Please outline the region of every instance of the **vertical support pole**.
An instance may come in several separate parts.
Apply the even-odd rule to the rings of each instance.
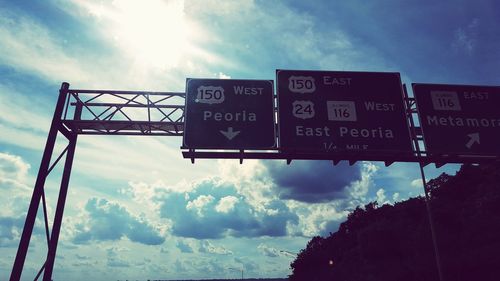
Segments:
[[[419,144],[417,135],[415,123],[413,119],[413,114],[416,110],[412,108],[412,102],[409,97],[407,89],[406,84],[403,84],[404,103],[406,108],[405,113],[406,111],[407,124],[409,125],[410,131],[411,140],[412,140],[414,147],[414,154],[415,152],[419,159],[420,158],[422,157],[422,151]]]
[[[53,225],[52,230],[50,242],[48,250],[43,280],[46,281],[50,281],[51,279],[54,264],[56,253],[59,236],[62,222],[63,215],[70,177],[74,155],[76,147],[77,135],[75,134],[70,141],[69,148],[67,152],[59,194]]]
[[[69,83],[63,82],[60,89],[55,111],[53,117],[44,151],[32,196],[28,210],[19,245],[10,278],[11,281],[16,281],[20,280],[34,225],[40,201],[43,191],[50,163],[56,140],[59,127],[61,123],[61,118],[63,111],[66,97],[69,87]]]
[[[151,121],[151,110],[150,110],[152,105],[153,105],[150,100],[150,96],[149,93],[145,94],[146,99],[147,103],[148,122],[147,128],[149,130],[146,132],[151,134],[152,130]]]
[[[76,149],[77,138],[78,134],[75,132],[71,137],[67,152],[61,183],[57,205],[52,229],[52,233],[48,250],[43,279],[45,281],[51,281],[56,254],[58,241],[61,227],[68,188],[75,151]],[[82,106],[81,102],[78,102],[75,110],[74,120],[80,120],[82,110]]]
[[[435,259],[438,272],[439,279],[440,281],[444,281],[441,263],[441,259],[440,256],[437,242],[434,222],[431,209],[429,191],[427,187],[427,184],[424,172],[424,166],[422,162],[419,162],[419,164],[425,195],[425,200],[428,217],[433,245],[435,255]]]

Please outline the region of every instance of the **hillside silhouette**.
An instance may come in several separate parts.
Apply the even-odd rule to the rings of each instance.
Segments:
[[[291,264],[292,273],[289,277],[291,281],[314,280],[384,281],[397,280],[439,280],[424,197],[417,197],[391,205],[380,206],[375,202],[356,208],[340,226],[338,231],[326,237],[313,237]],[[430,189],[432,214],[435,222],[438,247],[442,265],[443,279],[449,281],[464,280],[500,280],[500,163],[486,165],[463,165],[455,176],[443,174],[427,183]]]

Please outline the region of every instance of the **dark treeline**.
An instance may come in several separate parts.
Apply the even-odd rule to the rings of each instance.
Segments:
[[[292,272],[290,276],[291,281],[337,280],[362,281],[439,280],[424,197],[416,197],[391,205],[378,206],[376,202],[355,209],[340,226],[338,231],[325,238],[317,237],[312,238],[291,264]],[[455,176],[444,174],[428,183],[431,193],[431,206],[436,228],[436,234],[443,276],[445,281],[470,280],[500,280],[500,164],[492,164],[478,166],[464,165]]]

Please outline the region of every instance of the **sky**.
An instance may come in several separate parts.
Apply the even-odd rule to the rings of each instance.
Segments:
[[[66,80],[73,89],[104,89],[184,92],[186,78],[275,79],[275,69],[400,72],[404,83],[430,83],[488,85],[500,85],[500,4],[496,1],[477,0],[283,1],[219,1],[211,0],[131,1],[55,0],[12,1],[0,0],[0,206],[0,280],[6,280],[10,274],[61,83]],[[182,137],[79,136],[53,276],[54,280],[77,280],[238,278],[243,270],[245,278],[284,277],[291,273],[289,264],[312,236],[334,233],[351,210],[372,201],[390,204],[423,194],[418,165],[413,163],[396,163],[387,168],[381,162],[359,162],[351,166],[343,162],[336,166],[327,161],[293,161],[289,166],[282,160],[245,160],[241,166],[237,160],[197,160],[194,165],[181,156]],[[22,278],[32,280],[47,253],[40,209]],[[54,214],[61,169],[57,169],[48,177],[46,188],[50,221]],[[425,170],[429,179],[443,172],[454,173],[459,166],[449,164],[439,169],[429,165]],[[64,142],[59,142],[55,150],[64,148]]]

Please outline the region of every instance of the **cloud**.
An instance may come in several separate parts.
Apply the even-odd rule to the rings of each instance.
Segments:
[[[129,262],[121,258],[122,253],[128,251],[128,249],[116,247],[111,247],[106,250],[107,256],[107,266],[112,267],[130,267],[131,265]]]
[[[147,5],[143,3],[138,4],[134,1],[115,1],[109,4],[96,1],[55,1],[58,6],[49,7],[66,13],[64,19],[67,23],[64,29],[52,28],[44,21],[37,19],[21,9],[11,10],[0,8],[0,66],[6,66],[27,75],[32,75],[51,83],[67,81],[75,88],[114,88],[130,89],[165,90],[166,84],[172,92],[184,89],[186,73],[192,76],[216,77],[219,71],[212,70],[212,65],[220,66],[225,63],[223,58],[198,46],[203,41],[199,35],[206,36],[209,32],[189,21],[183,13],[183,1],[148,1]],[[78,40],[79,44],[74,44],[74,40]],[[113,70],[109,71],[111,65]]]
[[[275,248],[271,247],[268,246],[262,243],[257,247],[259,249],[261,253],[268,257],[279,257],[279,255],[280,251]]]
[[[225,2],[211,0],[201,5],[196,5],[197,1],[186,1],[185,10],[187,15],[196,20],[214,34],[228,34],[232,40],[229,42],[217,36],[208,42],[211,49],[224,49],[224,56],[234,65],[225,65],[238,74],[253,71],[248,65],[250,61],[254,68],[264,70],[259,76],[267,74],[273,75],[276,66],[300,66],[310,68],[344,68],[348,64],[352,64],[353,56],[359,61],[366,61],[366,57],[361,54],[365,52],[355,52],[349,38],[334,25],[329,24],[327,29],[322,29],[312,16],[306,12],[291,7],[281,2],[271,1],[233,1]]]
[[[202,240],[204,241],[200,241],[200,245],[198,251],[202,253],[214,254],[221,255],[229,255],[233,254],[232,251],[220,246],[216,246],[211,243],[211,242],[207,240]]]
[[[0,84],[0,112],[2,112],[0,119],[1,123],[18,130],[21,129],[33,134],[38,133],[43,133],[45,136],[51,122],[51,116],[50,111],[45,110],[49,106],[54,107],[55,105],[48,102],[45,97],[38,95],[33,96],[7,85]],[[54,93],[56,93],[58,89],[54,89]]]
[[[204,272],[209,272],[214,273],[218,275],[225,270],[226,270],[223,263],[220,261],[216,259],[210,259],[205,267],[202,268]]]
[[[339,224],[347,216],[348,210],[367,203],[369,188],[374,185],[373,178],[379,168],[370,162],[361,162],[351,167],[346,165],[334,166],[326,161],[318,164],[312,161],[297,161],[300,165],[286,165],[282,162],[248,161],[241,165],[234,161],[222,160],[219,164],[219,178],[212,178],[192,184],[192,189],[185,189],[189,192],[171,192],[159,197],[161,216],[171,220],[173,225],[172,230],[174,235],[207,239],[231,236],[243,236],[234,229],[246,229],[244,236],[252,237],[268,233],[297,236],[327,235],[337,230]],[[233,214],[240,216],[238,224],[228,226],[229,222],[234,218]],[[328,181],[340,184],[336,187],[324,183]],[[318,188],[324,198],[317,198]],[[185,213],[187,204],[192,216]],[[230,219],[224,220],[227,215],[233,215]],[[192,208],[197,204],[203,207]],[[280,183],[290,184],[284,187]],[[182,206],[172,210],[173,206]],[[176,223],[183,220],[184,224]]]
[[[112,2],[111,5],[100,5],[100,10],[91,9],[90,12],[97,12],[96,16],[102,25],[106,27],[105,31],[114,35],[111,43],[115,45],[126,53],[131,59],[149,66],[164,68],[171,68],[177,66],[183,55],[191,47],[188,41],[191,31],[185,17],[183,10],[183,1],[176,0],[167,2],[158,0],[149,1],[148,5],[129,0]],[[82,2],[79,1],[75,3],[84,4],[88,1]]]
[[[215,239],[228,236],[239,237],[274,236],[282,236],[287,235],[287,224],[297,224],[298,217],[282,202],[278,200],[271,200],[258,209],[245,200],[245,197],[241,196],[234,185],[217,179],[208,179],[194,184],[193,190],[182,193],[173,191],[160,194],[155,199],[160,206],[160,216],[172,220],[172,233],[177,236],[204,239]]]
[[[300,202],[289,203],[291,208],[299,217],[299,223],[296,225],[289,225],[289,233],[293,235],[309,237],[320,235],[326,235],[330,232],[336,231],[341,221],[347,216],[347,212],[344,207],[349,199],[344,199],[338,200],[332,202],[311,204]]]
[[[329,232],[336,231],[340,223],[347,215],[349,209],[353,209],[358,205],[365,203],[370,187],[374,185],[373,178],[379,169],[372,162],[360,162],[356,165],[351,167],[343,167],[347,169],[352,169],[351,174],[360,175],[346,180],[349,174],[325,161],[319,164],[312,161],[295,161],[301,165],[285,165],[284,161],[257,161],[247,160],[242,166],[234,161],[219,161],[220,172],[218,173],[224,181],[235,186],[238,192],[254,209],[272,213],[273,211],[266,206],[270,206],[272,202],[278,201],[283,203],[290,211],[298,217],[298,223],[288,223],[286,228],[288,235],[309,237],[320,234],[328,235]],[[337,175],[344,177],[344,183],[337,191],[333,186],[330,191],[325,181]],[[277,180],[288,176],[299,178],[297,182],[291,184],[291,188],[284,189]],[[326,199],[315,197],[317,190],[313,187],[314,182],[323,185],[326,195],[336,195]],[[301,198],[318,199],[311,205],[308,200],[296,200]],[[311,173],[315,176],[305,176],[310,182],[305,182],[300,177]],[[284,199],[283,192],[288,195]],[[340,182],[334,178],[334,182]]]
[[[91,258],[92,257],[88,257],[90,256],[77,254],[74,256],[79,260],[90,260]]]
[[[67,48],[63,47],[68,44],[63,41],[56,38],[47,27],[31,18],[23,15],[0,9],[0,50],[3,54],[0,58],[0,64],[11,66],[18,70],[34,74],[50,81],[55,82],[55,77],[59,77],[57,80],[71,77],[75,81],[88,80],[88,73],[83,71],[77,60],[67,55]]]
[[[202,210],[213,202],[214,198],[213,196],[209,195],[200,195],[195,199],[191,201],[187,202],[186,209],[189,210],[194,210],[197,212],[198,216],[203,217],[203,213]]]
[[[347,196],[346,190],[352,183],[362,179],[361,168],[359,164],[352,166],[342,162],[335,166],[328,161],[294,161],[288,166],[278,162],[266,162],[264,165],[268,168],[269,177],[272,178],[281,199],[292,199],[303,202],[312,203],[317,203],[330,201],[336,199],[341,199]]]
[[[259,264],[258,264],[254,261],[253,260],[246,257],[243,257],[239,258],[234,258],[234,261],[238,263],[243,267],[245,272],[252,272],[257,270],[260,268]]]
[[[188,268],[186,264],[182,261],[178,259],[177,258],[174,264],[174,267],[177,272],[184,272],[188,271]]]
[[[397,192],[393,194],[392,198],[394,203],[398,201],[400,198],[400,194],[401,193]]]
[[[288,227],[289,233],[296,235],[303,235],[307,237],[318,235],[326,235],[337,230],[341,221],[345,219],[349,211],[359,205],[363,205],[369,200],[368,196],[370,187],[374,186],[373,179],[378,170],[377,166],[369,162],[360,162],[355,167],[344,166],[344,170],[336,170],[336,166],[328,165],[326,161],[322,166],[315,166],[314,164],[307,168],[295,170],[298,173],[309,173],[309,169],[314,171],[316,177],[311,179],[309,183],[305,182],[301,185],[297,185],[300,197],[294,196],[297,198],[315,198],[315,191],[314,184],[324,185],[325,192],[323,195],[328,199],[319,199],[310,204],[309,200],[296,200],[291,201],[285,200],[290,209],[299,216],[299,223]],[[324,182],[342,183],[331,187],[332,191],[328,193],[328,185]],[[285,175],[294,172],[293,167],[290,171],[286,171],[287,166],[283,166],[283,171]],[[278,191],[281,187],[273,180],[276,185],[274,189]],[[336,177],[345,177],[340,180],[332,179]],[[297,189],[290,189],[295,193]],[[270,171],[268,176],[272,177]],[[307,195],[308,191],[312,195]]]
[[[99,263],[98,261],[84,260],[76,260],[76,261],[71,263],[71,266],[78,267],[90,267],[95,268]]]
[[[227,213],[233,210],[235,206],[235,204],[237,204],[239,200],[237,197],[231,196],[226,196],[222,198],[221,198],[219,202],[215,207],[215,210],[218,212],[223,213]]]
[[[107,262],[107,266],[112,267],[130,267],[130,263],[118,257],[113,257],[115,258],[108,258]]]
[[[244,165],[241,165],[234,161],[226,160],[218,160],[218,173],[223,181],[234,186],[238,194],[244,197],[245,201],[257,210],[264,210],[264,207],[272,201],[279,199],[273,187],[273,183],[264,164],[264,161],[250,160],[245,161]]]
[[[453,50],[458,53],[464,53],[468,55],[473,54],[476,48],[477,42],[479,23],[479,19],[475,18],[465,27],[460,27],[455,30],[453,36],[453,40],[451,44]]]
[[[86,243],[90,241],[109,241],[118,240],[125,237],[134,242],[150,245],[157,245],[162,244],[165,240],[158,231],[145,220],[145,218],[137,217],[129,213],[126,208],[116,203],[111,202],[104,199],[91,198],[87,202],[84,209],[87,216],[83,222],[76,223],[74,232],[73,243]]]
[[[192,247],[189,242],[179,239],[177,242],[176,246],[181,252],[182,253],[192,253],[194,252]]]
[[[0,217],[0,248],[5,247],[13,247],[17,246],[17,241],[19,237],[23,227],[24,223],[24,219],[23,215],[18,217]]]
[[[223,55],[213,52],[209,44],[214,35],[186,13],[185,1],[180,0],[168,1],[154,0],[143,3],[128,0],[107,2],[92,0],[86,1],[74,0],[60,2],[59,8],[63,10],[82,26],[94,33],[99,43],[107,49],[112,50],[111,54],[96,48],[92,54],[107,64],[121,69],[113,74],[107,73],[99,73],[108,79],[108,83],[100,77],[92,77],[106,86],[111,82],[118,83],[126,87],[151,87],[164,90],[165,85],[175,89],[184,88],[186,75],[190,77],[218,77],[220,67],[228,63]],[[86,65],[90,69],[99,71],[90,65]]]
[[[225,74],[221,72],[218,73],[218,78],[221,79],[231,79],[231,76]]]
[[[259,161],[246,161],[243,166],[234,161],[220,160],[219,165],[218,177],[208,177],[199,181],[184,182],[177,187],[156,183],[151,184],[131,182],[128,188],[122,190],[122,194],[130,196],[142,204],[149,201],[148,205],[156,212],[165,225],[169,225],[165,229],[175,236],[200,239],[218,239],[228,237],[253,237],[268,236],[277,237],[290,235],[307,237],[336,231],[341,220],[347,216],[348,210],[366,202],[369,189],[373,184],[372,179],[378,168],[370,162],[359,162],[356,166],[341,165],[337,167],[325,161],[319,165],[307,160],[299,165],[289,165]],[[296,200],[303,198],[316,198],[318,190],[314,186],[315,182],[322,186],[318,189],[323,193],[323,197],[312,204],[307,200]],[[277,184],[286,182],[286,177],[298,178],[296,182],[291,182],[287,189]],[[324,183],[328,180],[341,184],[336,188]],[[301,177],[306,177],[306,183]],[[285,190],[288,196],[283,196]],[[338,167],[342,168],[339,172]]]
[[[31,190],[25,183],[26,182],[30,165],[19,156],[7,153],[0,152],[0,195],[0,204],[3,208],[0,208],[0,247],[16,247],[24,225],[25,219],[25,214],[28,207]],[[34,234],[39,234],[44,232],[40,225],[41,221],[39,219],[35,225]],[[39,212],[39,218],[42,212]]]
[[[387,202],[386,199],[385,190],[382,188],[380,188],[376,193],[376,200],[379,204],[380,205],[385,204]]]
[[[348,185],[347,191],[350,197],[357,200],[365,200],[365,195],[368,193],[369,187],[373,185],[372,179],[378,170],[377,166],[370,162],[365,161],[361,163],[360,168],[360,175],[361,173],[360,179],[354,181],[349,187]]]
[[[25,181],[29,168],[30,170],[30,165],[22,160],[22,158],[18,156],[6,153],[0,153],[0,178],[4,181],[11,181],[17,185],[21,185],[21,182]]]
[[[410,184],[412,187],[421,188],[422,188],[423,184],[423,183],[422,179],[415,179],[413,180],[412,180]]]

